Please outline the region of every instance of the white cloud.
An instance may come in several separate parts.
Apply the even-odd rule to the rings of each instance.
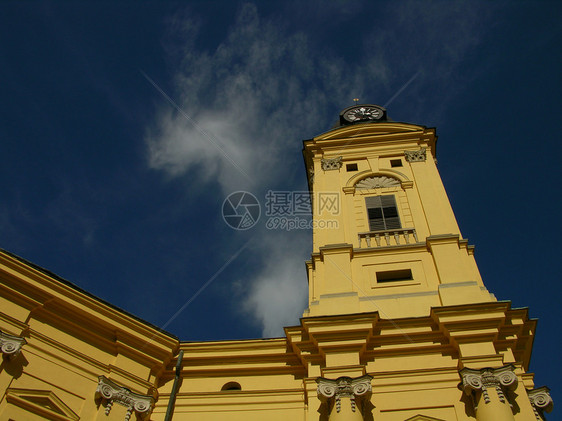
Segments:
[[[267,258],[262,269],[251,282],[249,292],[244,304],[245,310],[252,314],[262,324],[262,334],[266,337],[278,337],[283,335],[283,327],[297,324],[307,303],[308,291],[304,258],[310,251],[310,231],[292,231],[290,232],[277,232],[266,238],[265,245],[262,241],[259,245],[267,250]]]
[[[448,21],[463,15],[466,6],[447,12],[413,2],[386,14],[396,27],[385,21],[386,33],[381,33],[380,26],[365,30],[352,44],[358,58],[353,63],[330,54],[330,48],[317,49],[303,33],[290,33],[269,21],[260,19],[256,7],[250,4],[243,7],[224,41],[213,51],[204,51],[197,48],[201,25],[191,20],[175,19],[173,27],[180,32],[183,42],[169,51],[179,55],[180,69],[175,78],[175,92],[170,93],[188,118],[167,104],[163,106],[155,123],[147,132],[149,165],[174,177],[185,176],[199,183],[211,180],[218,182],[225,194],[238,190],[263,191],[280,180],[291,179],[286,162],[295,159],[302,138],[326,131],[336,118],[338,110],[350,104],[353,97],[369,99],[375,97],[382,104],[411,77],[418,72],[414,85],[443,77],[449,80],[466,52],[478,42],[478,35],[471,31],[476,15],[472,12],[462,24]],[[292,233],[273,239],[264,233],[258,250],[264,263],[263,269],[250,279],[245,308],[262,324],[265,337],[279,335],[283,325],[295,323],[300,316],[306,300],[306,277],[303,260],[309,253],[310,233]],[[463,29],[443,39],[435,27],[440,26]],[[409,95],[418,88],[411,86],[402,95]],[[385,91],[391,91],[387,98],[379,98]],[[439,15],[444,21],[435,21]]]
[[[167,105],[163,107],[155,125],[148,130],[149,160],[151,167],[163,170],[173,176],[184,174],[196,165],[202,166],[202,177],[217,179],[225,193],[243,186],[246,172],[253,180],[255,185],[265,185],[280,173],[272,170],[285,160],[288,153],[294,154],[294,147],[303,136],[328,129],[325,125],[330,112],[326,97],[336,102],[344,98],[350,103],[351,92],[357,92],[367,82],[358,70],[344,72],[345,66],[343,62],[320,56],[309,48],[307,38],[302,34],[287,34],[271,23],[260,19],[254,5],[244,5],[236,23],[227,37],[213,53],[191,49],[183,54],[181,69],[176,78],[178,106],[196,123],[196,127],[183,115]],[[197,45],[191,40],[185,40],[188,45]],[[185,31],[195,37],[196,31]]]

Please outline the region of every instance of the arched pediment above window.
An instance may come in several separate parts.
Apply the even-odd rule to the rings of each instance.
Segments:
[[[385,188],[399,186],[401,185],[401,181],[397,178],[391,177],[384,175],[377,175],[379,176],[374,176],[362,179],[354,185],[356,189],[366,189]]]
[[[365,193],[369,190],[378,188],[399,187],[405,189],[413,187],[413,182],[404,174],[398,171],[387,169],[385,170],[374,173],[368,170],[353,175],[347,182],[345,187],[343,187],[343,192],[346,194],[354,194],[356,190],[361,191]]]

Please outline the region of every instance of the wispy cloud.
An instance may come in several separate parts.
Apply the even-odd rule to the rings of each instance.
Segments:
[[[333,55],[328,47],[318,48],[309,37],[261,18],[253,4],[242,5],[235,23],[214,51],[198,50],[197,38],[204,37],[200,21],[175,17],[173,28],[181,34],[182,43],[176,43],[170,51],[178,56],[179,67],[174,82],[174,92],[166,93],[178,107],[163,102],[155,122],[148,127],[146,137],[149,165],[173,177],[184,177],[198,183],[217,182],[225,196],[235,190],[247,190],[257,193],[282,185],[288,190],[295,188],[293,180],[294,162],[301,139],[327,130],[340,109],[352,104],[354,96],[366,102],[408,98],[413,111],[418,108],[423,90],[441,86],[448,88],[454,81],[454,73],[466,54],[479,40],[477,15],[464,1],[443,11],[433,4],[407,2],[384,13],[387,18],[383,27],[366,28],[357,46],[355,42],[350,47],[357,49],[357,57],[352,62]],[[297,321],[306,302],[306,277],[303,261],[309,252],[310,233],[290,233],[273,239],[265,230],[260,233],[260,248],[256,251],[264,262],[247,283],[245,307],[262,324],[264,336],[280,335],[282,326]],[[466,15],[461,29],[445,39],[441,38],[445,26],[462,26],[453,20]]]
[[[306,37],[301,34],[287,34],[270,22],[261,20],[254,5],[244,5],[228,37],[212,53],[190,49],[182,60],[182,68],[176,78],[177,91],[170,95],[182,109],[181,113],[169,106],[163,106],[156,123],[148,129],[149,163],[154,168],[163,170],[173,176],[185,174],[193,166],[200,167],[202,178],[218,180],[226,193],[245,184],[240,174],[229,161],[234,161],[260,185],[264,185],[283,172],[274,170],[286,159],[287,153],[294,153],[294,147],[302,137],[328,128],[326,123],[334,112],[333,104],[345,100],[350,103],[353,93],[369,82],[361,77],[358,68],[350,79],[350,72],[344,72],[344,63],[322,57],[310,49]],[[198,127],[209,133],[219,146],[213,145]],[[190,115],[194,122],[184,119],[183,113]],[[187,31],[194,36],[205,36],[194,31]]]
[[[261,324],[263,337],[277,337],[283,335],[283,327],[297,324],[307,303],[308,289],[304,260],[306,255],[310,253],[310,231],[301,231],[283,232],[277,231],[266,237],[260,236],[262,240],[259,247],[266,251],[263,265],[254,273],[249,285],[243,305],[244,310],[253,316],[257,322]]]

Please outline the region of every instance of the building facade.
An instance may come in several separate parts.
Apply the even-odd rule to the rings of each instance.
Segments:
[[[547,387],[535,388],[533,374],[528,372],[536,321],[529,318],[527,309],[512,309],[509,302],[498,302],[483,284],[473,254],[473,247],[462,237],[435,163],[436,130],[416,125],[390,121],[383,107],[366,104],[343,109],[338,126],[302,144],[313,208],[313,251],[307,266],[310,299],[299,325],[285,328],[284,338],[204,342],[185,342],[97,298],[41,268],[7,252],[0,252],[0,345],[3,357],[0,367],[0,420],[263,420],[369,420],[394,421],[417,420],[474,420],[483,421],[540,420],[553,406]]]

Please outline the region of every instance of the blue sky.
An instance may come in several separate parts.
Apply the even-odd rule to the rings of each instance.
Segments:
[[[296,324],[305,306],[307,291],[304,263],[311,251],[311,231],[267,230],[263,219],[249,231],[230,230],[221,217],[222,202],[232,191],[247,190],[263,201],[268,190],[297,191],[307,189],[300,142],[328,130],[353,99],[386,106],[390,118],[437,128],[439,168],[464,236],[476,247],[476,256],[485,284],[500,300],[512,300],[514,307],[530,307],[530,315],[539,319],[532,365],[538,385],[559,383],[560,366],[552,362],[553,351],[561,346],[558,334],[560,323],[560,131],[562,7],[558,2],[405,2],[230,2],[49,2],[7,1],[0,4],[0,145],[0,247],[54,272],[82,288],[186,340],[230,339],[282,335],[281,326]]]

